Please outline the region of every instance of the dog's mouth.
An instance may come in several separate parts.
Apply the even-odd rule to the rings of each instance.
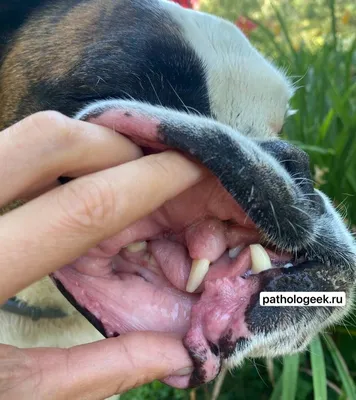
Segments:
[[[109,337],[133,331],[152,331],[173,332],[183,337],[188,351],[198,351],[206,346],[219,348],[219,355],[212,353],[209,367],[205,368],[206,375],[202,380],[210,380],[219,372],[221,356],[229,357],[231,343],[235,343],[240,338],[248,338],[250,333],[245,321],[245,312],[250,303],[259,300],[256,296],[263,288],[266,271],[278,275],[280,268],[293,267],[297,261],[288,254],[265,246],[261,235],[244,213],[213,176],[182,194],[149,216],[139,221],[121,233],[93,249],[85,256],[56,272],[53,276],[61,290],[70,294],[70,299],[104,336]],[[188,383],[183,377],[172,383],[176,386],[184,386]]]
[[[151,331],[172,332],[180,335],[195,364],[195,371],[189,376],[167,378],[166,383],[182,388],[208,382],[218,374],[223,361],[233,354],[239,339],[248,339],[251,335],[245,313],[259,301],[259,294],[270,280],[280,274],[286,268],[295,269],[304,257],[282,251],[275,246],[263,229],[253,222],[215,176],[211,172],[200,183],[165,204],[159,209],[90,251],[84,256],[54,273],[53,278],[60,290],[87,319],[107,338],[133,331]],[[152,132],[156,132],[157,120],[137,117],[131,122],[121,123],[133,115],[122,110],[103,113],[87,118],[95,123],[111,127],[128,136],[148,153],[165,150],[171,146],[162,144]],[[118,118],[121,125],[117,127]]]

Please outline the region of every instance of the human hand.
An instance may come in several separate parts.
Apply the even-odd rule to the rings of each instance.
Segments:
[[[159,207],[165,202],[197,183],[203,177],[202,169],[175,152],[171,151],[143,157],[140,149],[126,138],[108,129],[80,121],[75,121],[55,112],[42,112],[29,117],[0,133],[0,174],[2,185],[0,196],[0,208],[18,198],[30,199],[26,204],[1,216],[0,233],[1,244],[0,255],[0,304],[27,286],[77,258],[102,241],[112,236]],[[148,332],[130,334],[68,349],[22,349],[0,344],[0,399],[101,399],[157,379],[162,379],[171,375],[187,375],[191,366],[191,362],[179,339],[171,335]],[[77,177],[72,181],[60,187],[57,182],[58,176]]]

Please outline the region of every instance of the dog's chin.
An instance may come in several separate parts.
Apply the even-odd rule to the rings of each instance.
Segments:
[[[259,293],[270,279],[281,273],[284,267],[297,268],[298,260],[276,248],[266,246],[264,235],[247,216],[236,202],[213,175],[207,175],[203,181],[167,203],[150,215],[90,250],[88,254],[54,273],[52,277],[60,290],[85,317],[107,338],[133,331],[157,331],[174,333],[182,337],[185,347],[195,360],[198,355],[204,355],[204,376],[168,378],[167,383],[177,387],[187,387],[199,383],[210,381],[219,373],[222,361],[230,356],[237,341],[251,336],[245,317],[246,310],[257,302]],[[161,151],[159,143],[155,146],[144,148],[145,153]],[[142,145],[142,139],[135,141]]]

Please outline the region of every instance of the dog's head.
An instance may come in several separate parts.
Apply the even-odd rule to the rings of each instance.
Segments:
[[[215,377],[223,361],[233,367],[246,357],[283,355],[304,349],[315,333],[343,317],[351,305],[355,271],[355,244],[339,216],[326,196],[312,187],[307,154],[277,138],[289,110],[293,88],[286,76],[262,57],[235,26],[218,18],[182,8],[172,2],[151,0],[63,1],[33,1],[33,7],[26,10],[19,26],[6,26],[10,44],[3,50],[3,59],[0,71],[0,126],[5,127],[29,114],[46,109],[54,109],[68,115],[112,128],[128,137],[141,146],[146,154],[171,148],[178,149],[202,163],[212,172],[210,177],[91,252],[92,256],[103,261],[103,277],[90,277],[90,257],[86,257],[86,266],[81,260],[55,273],[53,278],[63,292],[95,325],[104,335],[111,336],[133,330],[158,330],[180,332],[197,368],[191,376],[168,381],[174,385],[184,387],[205,382]],[[313,306],[276,307],[259,305],[260,291],[281,292],[346,292],[347,305],[343,307]]]

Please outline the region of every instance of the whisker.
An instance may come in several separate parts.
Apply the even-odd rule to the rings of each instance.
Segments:
[[[274,217],[277,227],[279,235],[280,238],[281,236],[281,232],[280,227],[275,211],[273,204],[271,201],[269,201]]]
[[[163,107],[163,106],[156,90],[148,74],[146,74],[147,79],[148,79],[155,94],[160,105]]]
[[[172,84],[171,84],[169,80],[167,80],[167,82],[179,100],[182,104],[184,108],[185,108],[188,113],[189,113],[189,111],[183,100],[181,98],[177,92],[174,88]]]
[[[294,205],[291,205],[290,207],[302,213],[308,217],[309,219],[310,217],[310,216],[307,212],[300,208]]]

